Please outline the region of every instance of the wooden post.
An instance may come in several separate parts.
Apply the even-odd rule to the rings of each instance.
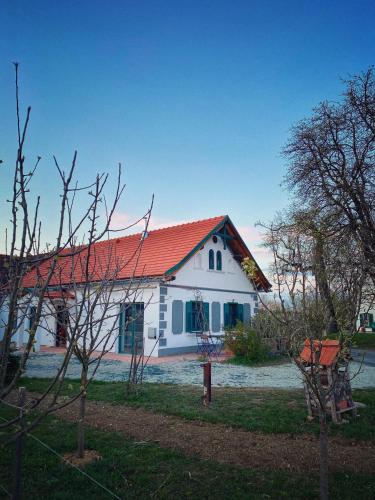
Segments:
[[[331,416],[333,422],[338,424],[341,420],[341,414],[337,412],[336,403],[335,392],[337,381],[337,374],[335,378],[332,369],[332,367],[327,367],[328,390],[330,390],[330,399],[329,397],[330,402]]]
[[[211,402],[211,364],[212,363],[208,362],[201,365],[203,368],[203,390],[204,388],[203,395],[203,402],[204,406],[209,406]]]
[[[15,449],[15,459],[14,478],[14,482],[12,500],[21,500],[21,475],[22,455],[24,436],[25,435],[21,434],[16,438]],[[25,387],[20,387],[18,394],[18,402],[20,422],[21,431],[24,427],[24,408],[26,396],[26,391]]]
[[[310,391],[307,383],[305,381],[304,383],[304,390],[307,403],[308,416],[310,420],[311,419],[312,419],[314,415],[313,414],[313,404],[311,398]]]

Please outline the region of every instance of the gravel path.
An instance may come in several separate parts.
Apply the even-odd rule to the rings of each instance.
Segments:
[[[262,367],[247,367],[218,363],[213,363],[212,370],[212,386],[249,387],[296,388],[302,387],[301,377],[297,368],[292,363]],[[171,362],[167,361],[163,364],[146,366],[144,374],[144,381],[154,383],[168,383],[202,385],[202,369],[199,361],[185,361]],[[27,367],[26,376],[46,378],[53,376],[56,372],[63,356],[57,354],[38,353],[30,356]],[[125,362],[109,360],[102,360],[100,367],[95,377],[96,380],[109,381],[124,381],[127,376],[129,364]],[[375,387],[375,366],[363,365],[360,372],[351,383],[354,388],[366,388]],[[79,378],[80,364],[74,359],[71,363],[68,370],[67,378]],[[351,372],[356,373],[361,365],[357,362],[351,362]]]

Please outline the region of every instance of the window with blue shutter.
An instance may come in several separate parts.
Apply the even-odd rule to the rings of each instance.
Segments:
[[[244,318],[244,309],[243,304],[239,304],[234,302],[224,304],[224,328],[232,328],[236,326],[237,321],[243,322]]]
[[[209,251],[209,268],[210,270],[214,270],[214,252],[211,248]]]
[[[360,326],[367,327],[372,327],[373,319],[373,314],[371,313],[361,313],[360,316]]]
[[[186,303],[186,332],[190,333],[208,331],[209,329],[209,304],[205,302],[194,301],[190,301]]]
[[[223,270],[222,269],[222,255],[221,251],[217,251],[216,256],[216,269],[219,271]]]

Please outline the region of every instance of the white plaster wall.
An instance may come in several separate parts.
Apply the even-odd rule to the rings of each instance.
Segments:
[[[167,323],[167,327],[164,332],[164,337],[167,341],[166,347],[160,347],[160,349],[179,348],[196,345],[196,335],[186,332],[186,321],[185,304],[186,302],[195,300],[194,290],[181,288],[176,288],[169,285],[165,303],[168,307],[165,316]],[[254,310],[257,306],[257,302],[254,297],[248,294],[228,292],[211,291],[201,290],[202,300],[209,303],[209,317],[210,329],[212,325],[212,302],[220,302],[220,311],[221,333],[224,333],[223,325],[224,321],[224,304],[228,302],[236,302],[242,304],[249,303],[252,317],[254,314]],[[180,300],[184,302],[183,311],[183,334],[172,334],[172,304],[173,300]]]
[[[234,259],[231,251],[228,247],[224,249],[223,241],[219,237],[216,244],[211,238],[200,251],[185,264],[176,274],[176,278],[170,285],[166,284],[168,292],[165,301],[167,305],[167,311],[164,316],[167,323],[167,327],[164,332],[164,337],[167,342],[166,346],[159,349],[180,348],[197,345],[195,335],[186,332],[186,325],[185,302],[195,300],[194,289],[201,289],[202,301],[210,303],[209,313],[210,329],[212,324],[212,302],[219,302],[221,306],[220,311],[221,330],[223,334],[224,312],[224,304],[228,302],[246,303],[250,304],[251,316],[255,315],[254,311],[258,306],[258,300],[253,286],[243,271],[239,263]],[[183,334],[172,334],[172,300],[180,300],[184,302],[183,317]],[[222,271],[209,270],[209,249],[215,250],[215,269],[216,267],[216,253],[219,249],[222,254]]]
[[[228,247],[224,250],[223,240],[218,236],[216,245],[212,238],[205,244],[204,248],[189,260],[176,274],[176,278],[173,284],[180,284],[201,287],[230,290],[247,291],[245,292],[254,291],[253,286],[243,271],[239,263],[234,259],[231,251]],[[209,270],[209,249],[215,250],[215,268],[216,266],[216,251],[220,250],[222,254],[222,271]]]
[[[56,318],[54,312],[54,306],[51,301],[47,300],[43,306],[41,315],[41,319],[36,332],[36,335],[41,345],[52,347],[56,346],[56,339],[55,335],[56,331]]]
[[[0,341],[3,339],[5,327],[7,323],[8,319],[8,304],[7,299],[2,299],[0,310]]]
[[[16,331],[13,332],[12,341],[16,342],[18,348],[22,348],[24,344],[28,343],[28,335],[29,323],[28,314],[29,300],[27,299],[19,302],[19,307],[17,316],[18,318],[17,323],[18,327]],[[2,305],[0,312],[0,340],[3,338],[5,326],[8,320],[8,306],[6,300]],[[42,334],[40,328],[36,333],[35,340],[34,349],[39,351],[41,336]]]
[[[167,311],[163,313],[163,321],[166,321],[166,328],[162,328],[167,346],[156,345],[155,339],[148,338],[149,328],[155,328],[158,337],[160,330],[160,286],[156,283],[137,288],[135,302],[143,302],[145,306],[144,315],[144,345],[145,355],[157,356],[159,349],[180,348],[197,345],[195,335],[186,333],[185,302],[195,300],[194,289],[201,289],[203,301],[210,303],[210,326],[212,322],[212,302],[219,302],[221,306],[221,325],[224,321],[224,303],[228,302],[249,303],[251,308],[251,315],[253,316],[257,301],[252,284],[246,276],[228,248],[225,249],[220,237],[215,244],[212,239],[176,273],[176,279],[169,284],[161,285],[167,287],[167,295],[162,299],[167,306]],[[53,304],[46,302],[43,313],[43,318],[37,332],[37,342],[43,345],[50,346],[55,346],[56,319],[53,313]],[[183,321],[183,334],[172,334],[172,300],[182,300],[184,304]],[[214,250],[216,258],[216,251],[220,250],[222,254],[222,271],[209,270],[209,249]],[[123,289],[119,286],[113,291],[111,299],[118,313],[121,305],[125,300]],[[112,334],[112,339],[109,344],[111,352],[118,352],[118,328]],[[109,318],[103,326],[101,338],[105,337],[114,320]],[[100,317],[100,308],[98,308],[96,317]],[[132,301],[134,297],[129,297],[126,301]]]
[[[118,330],[119,322],[114,329],[112,328],[115,320],[114,315],[119,313],[121,304],[125,301],[129,301],[143,302],[145,306],[144,317],[144,334],[145,354],[149,355],[156,341],[152,339],[148,339],[148,327],[154,327],[158,333],[159,317],[159,292],[158,285],[151,285],[146,287],[141,287],[132,291],[130,295],[126,298],[125,293],[123,288],[119,287],[113,291],[111,299],[111,305],[107,314],[111,316],[105,319],[101,327],[101,333],[97,341],[105,339],[111,329],[110,339],[106,347],[112,352],[118,352]],[[40,324],[37,330],[37,336],[40,340],[41,345],[52,347],[55,346],[56,318],[53,305],[50,301],[46,301],[44,305]],[[94,320],[101,318],[101,309],[99,305],[95,311]],[[69,314],[74,314],[75,301],[73,300],[68,302],[72,308]],[[76,302],[78,305],[81,299],[79,297]],[[24,336],[24,342],[28,340]],[[80,292],[77,291],[78,297]]]
[[[7,298],[3,299],[0,310],[0,340],[2,340],[5,332],[5,328],[8,322],[9,312],[9,303]],[[17,316],[17,328],[13,331],[12,336],[12,342],[16,342],[19,346],[20,338],[22,338],[23,324],[22,320],[23,316],[22,310],[19,310]]]

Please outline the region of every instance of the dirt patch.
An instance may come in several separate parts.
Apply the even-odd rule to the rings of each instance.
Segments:
[[[85,450],[84,457],[82,458],[78,457],[76,453],[72,454],[71,453],[67,453],[63,455],[64,460],[69,463],[76,466],[81,467],[93,462],[99,461],[102,458],[98,452],[94,450]]]
[[[276,434],[267,434],[259,432],[250,432],[221,425],[197,421],[191,421],[176,417],[154,413],[145,409],[114,405],[101,402],[88,401],[86,421],[88,425],[103,430],[119,432],[136,441],[145,442],[155,442],[162,447],[179,450],[187,454],[221,463],[259,469],[282,469],[300,473],[319,472],[319,450],[317,437],[307,434],[298,435]],[[367,473],[375,473],[375,444],[335,437],[331,437],[329,443],[330,469],[338,471],[351,471]],[[77,422],[78,408],[77,402],[58,411],[57,416],[71,422]]]

